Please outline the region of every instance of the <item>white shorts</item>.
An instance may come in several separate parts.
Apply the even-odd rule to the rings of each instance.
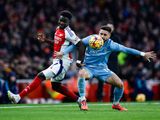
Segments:
[[[42,71],[46,78],[47,79],[49,79],[53,82],[59,82],[63,80],[66,73],[70,66],[72,62],[72,60],[66,59],[61,60],[59,59],[54,59],[53,62],[53,64],[49,67],[46,69]]]

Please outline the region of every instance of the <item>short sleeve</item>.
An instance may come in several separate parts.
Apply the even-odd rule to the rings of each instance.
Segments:
[[[76,45],[80,40],[80,38],[74,33],[75,32],[71,30],[69,26],[65,28],[65,39],[72,43],[72,44]]]

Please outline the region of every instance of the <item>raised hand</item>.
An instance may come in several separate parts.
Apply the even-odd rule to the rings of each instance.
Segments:
[[[150,59],[155,59],[156,57],[156,53],[153,51],[149,51],[151,52],[145,52],[144,58],[150,62]]]
[[[37,38],[39,41],[44,42],[46,39],[46,37],[44,33],[40,32],[38,33],[37,34]]]

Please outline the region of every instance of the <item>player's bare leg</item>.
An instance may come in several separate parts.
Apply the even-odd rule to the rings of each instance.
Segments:
[[[120,111],[127,111],[127,109],[121,106],[119,102],[123,94],[123,92],[124,88],[123,83],[119,77],[115,74],[114,74],[110,77],[109,78],[107,82],[110,84],[115,86],[114,91],[114,96],[112,108]]]

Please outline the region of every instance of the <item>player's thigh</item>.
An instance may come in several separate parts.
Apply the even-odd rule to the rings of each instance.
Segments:
[[[60,82],[64,79],[66,72],[64,68],[61,73],[52,77],[51,80],[51,82]]]
[[[93,75],[90,69],[86,67],[82,68],[80,71],[79,69],[78,76],[86,79],[87,80],[92,78],[93,76]]]
[[[121,79],[114,73],[107,79],[107,83],[109,83],[110,84],[118,87],[121,88],[123,87],[123,83]]]
[[[59,67],[61,68],[59,69],[60,71],[60,72],[55,71],[57,72],[57,74],[54,74],[56,75],[51,78],[51,82],[60,82],[64,79],[65,75],[69,68],[72,62],[72,61],[68,59],[64,59],[61,61],[64,61],[59,63],[63,64]],[[60,67],[63,66],[61,71],[60,69],[62,68]]]
[[[65,71],[69,71],[68,70],[70,67],[72,63],[72,61],[68,59],[63,59],[63,66]]]
[[[60,73],[61,75],[61,71],[62,72],[64,68],[62,64],[64,63],[60,60],[56,60],[52,62],[54,63],[46,69],[42,71],[46,78],[46,79],[50,79],[54,77],[59,75]]]
[[[113,72],[107,68],[101,69],[103,68],[99,68],[92,70],[94,74],[97,79],[103,81],[103,82],[107,82],[108,79],[111,75],[112,77]]]

